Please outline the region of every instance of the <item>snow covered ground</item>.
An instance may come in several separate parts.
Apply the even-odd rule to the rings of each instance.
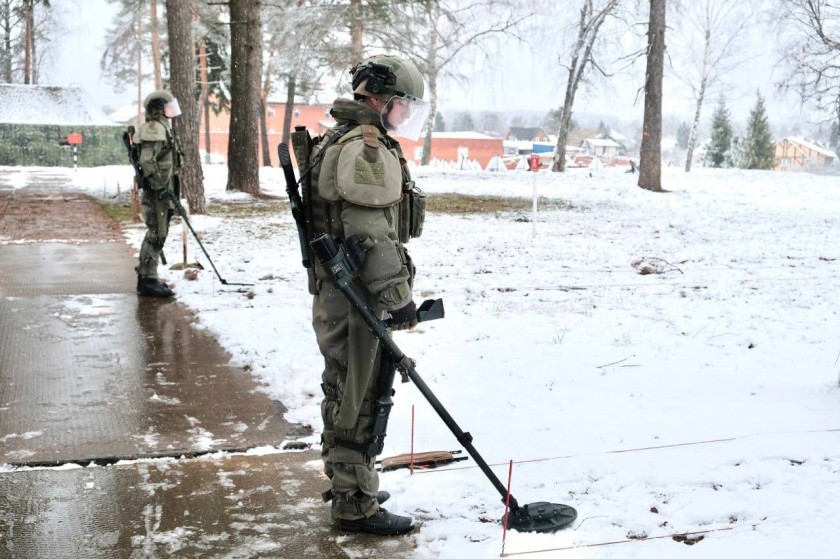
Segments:
[[[568,201],[570,209],[540,212],[535,231],[528,212],[461,216],[430,214],[422,237],[408,245],[418,268],[415,300],[443,297],[448,316],[394,336],[401,348],[417,361],[419,372],[505,484],[513,459],[512,492],[522,505],[542,500],[572,505],[580,515],[570,529],[550,535],[508,533],[504,552],[537,557],[831,558],[840,556],[840,321],[837,279],[840,272],[840,183],[837,177],[752,171],[664,168],[663,186],[672,192],[657,195],[637,188],[635,176],[608,167],[590,178],[585,170],[536,174],[539,195]],[[320,358],[310,325],[310,307],[295,229],[288,211],[267,217],[229,218],[194,216],[194,224],[224,279],[257,284],[240,292],[220,284],[206,264],[197,281],[186,281],[181,272],[165,271],[181,302],[199,311],[200,326],[215,332],[235,363],[264,381],[266,391],[289,407],[287,419],[320,429]],[[414,516],[421,526],[413,534],[421,558],[495,557],[502,553],[501,497],[471,459],[446,468],[413,473],[402,470],[381,475],[382,487],[393,494],[389,510]],[[460,448],[452,435],[414,386],[398,383],[384,456],[409,451],[413,408],[416,451]],[[417,169],[414,176],[425,192],[531,197],[534,175],[524,172],[482,173]],[[104,197],[131,183],[128,166],[68,171],[76,186]],[[246,198],[224,192],[225,167],[205,167],[207,196],[213,201],[236,202]],[[260,180],[267,191],[285,195],[279,169],[264,169]],[[166,253],[180,255],[180,228],[174,226]],[[23,184],[24,169],[7,168],[12,184]],[[672,535],[702,531],[687,545]],[[137,246],[143,230],[131,227],[126,235]],[[663,273],[640,274],[645,265]]]

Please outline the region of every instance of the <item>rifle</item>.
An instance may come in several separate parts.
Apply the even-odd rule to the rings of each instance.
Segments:
[[[305,268],[311,268],[311,259],[308,248],[305,219],[301,197],[298,188],[299,183],[295,178],[294,171],[291,162],[288,146],[283,142],[278,145],[278,155],[281,167],[283,169],[286,182],[286,190],[290,200],[290,204],[292,215],[296,223],[299,239],[302,258],[302,263]]]
[[[132,139],[135,132],[134,126],[128,126],[125,132],[123,132],[122,139],[128,155],[131,164],[135,172],[135,182],[139,190],[145,187],[145,179],[143,175],[142,170],[139,165],[139,145],[133,143]]]

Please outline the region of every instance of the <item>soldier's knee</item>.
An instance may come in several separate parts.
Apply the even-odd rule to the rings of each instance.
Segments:
[[[165,244],[165,239],[157,236],[148,236],[146,241],[152,248],[159,251],[163,249]]]

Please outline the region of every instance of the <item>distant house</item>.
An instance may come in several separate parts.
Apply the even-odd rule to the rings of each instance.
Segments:
[[[550,142],[550,139],[548,135],[542,128],[536,127],[510,127],[504,139],[510,141],[541,142]]]
[[[90,166],[127,164],[126,156],[121,139],[122,129],[110,120],[103,111],[91,104],[90,97],[79,87],[53,87],[37,85],[0,84],[0,165],[74,166],[73,147],[68,144],[68,134],[80,135],[82,143],[76,146],[78,166]]]
[[[591,138],[583,140],[580,144],[580,146],[589,155],[606,157],[611,158],[617,156],[620,146],[617,142],[609,139]]]
[[[837,158],[836,154],[811,142],[799,137],[789,137],[777,142],[775,150],[775,170],[782,171],[810,170],[831,165]]]

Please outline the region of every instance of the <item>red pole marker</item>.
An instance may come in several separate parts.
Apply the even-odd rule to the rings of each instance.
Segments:
[[[506,497],[505,502],[505,511],[503,529],[503,537],[502,552],[502,556],[504,556],[504,549],[508,524],[508,517],[510,497],[510,490],[512,475],[512,467],[514,461],[510,460],[509,465],[509,474]]]

